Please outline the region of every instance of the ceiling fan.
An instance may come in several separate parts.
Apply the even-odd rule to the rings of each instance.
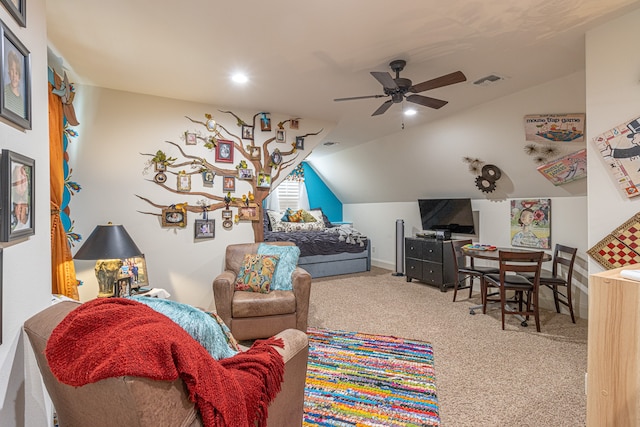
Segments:
[[[405,99],[410,102],[419,104],[431,108],[438,109],[449,103],[447,101],[416,94],[424,91],[466,81],[466,77],[460,70],[449,74],[414,85],[411,80],[405,78],[401,78],[399,74],[404,68],[406,64],[406,60],[395,60],[389,63],[389,67],[396,73],[395,79],[387,72],[380,72],[372,71],[371,75],[375,78],[382,84],[384,91],[384,95],[375,95],[341,98],[334,99],[334,101],[340,101],[386,97],[392,97],[383,103],[372,115],[373,116],[384,114],[394,103],[400,103]]]

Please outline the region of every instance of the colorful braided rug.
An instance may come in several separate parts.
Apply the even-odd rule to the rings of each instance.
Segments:
[[[314,328],[309,328],[309,354],[305,394],[305,410],[303,426],[343,427],[350,426],[388,426],[399,427],[436,426],[440,425],[433,360],[433,351],[430,343],[393,337]]]

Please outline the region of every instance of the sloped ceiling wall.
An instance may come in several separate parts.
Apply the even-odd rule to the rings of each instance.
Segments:
[[[520,197],[557,197],[586,195],[586,179],[556,187],[536,170],[538,164],[523,150],[526,144],[522,117],[529,114],[585,113],[585,72],[578,72],[565,77],[497,100],[427,125],[412,127],[407,119],[405,129],[391,135],[354,148],[316,157],[312,155],[308,160],[343,203],[365,203],[413,201],[420,197],[464,197],[501,200]],[[467,163],[463,162],[464,157],[477,158],[487,163],[497,165],[502,171],[502,176],[494,193],[483,193],[475,186],[475,175],[469,172]],[[557,157],[577,151],[585,147],[583,143],[555,143],[560,150]]]

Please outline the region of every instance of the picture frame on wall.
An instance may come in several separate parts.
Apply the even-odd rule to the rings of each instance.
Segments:
[[[242,131],[242,139],[253,140],[254,138],[254,127],[252,126],[247,125],[243,124],[241,129]]]
[[[30,53],[14,34],[0,20],[0,54],[1,62],[0,85],[3,89],[0,98],[0,116],[23,130],[28,130],[32,129],[31,104],[31,90]]]
[[[9,150],[3,149],[1,153],[0,164],[0,241],[7,242],[30,236],[35,234],[35,195],[35,160]]]
[[[510,202],[511,213],[510,228],[511,245],[515,247],[523,247],[539,249],[551,249],[551,199],[517,199]]]
[[[7,10],[21,27],[26,27],[26,0],[0,0],[0,2]]]
[[[194,225],[194,239],[198,240],[203,239],[211,239],[215,237],[215,219],[196,219]]]
[[[215,161],[218,162],[229,163],[233,163],[234,151],[234,146],[232,141],[224,140],[218,140],[217,143],[215,153]]]
[[[186,211],[179,209],[171,208],[167,208],[162,210],[162,227],[186,227]]]
[[[223,179],[223,191],[226,192],[235,192],[235,186],[236,188],[235,181],[235,177],[233,176],[224,176]]]

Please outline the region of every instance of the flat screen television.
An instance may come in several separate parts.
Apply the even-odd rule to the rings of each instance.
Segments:
[[[452,233],[463,234],[475,234],[473,215],[471,204],[471,200],[467,198],[461,198],[457,199],[419,199],[418,201],[423,230],[448,230]]]

